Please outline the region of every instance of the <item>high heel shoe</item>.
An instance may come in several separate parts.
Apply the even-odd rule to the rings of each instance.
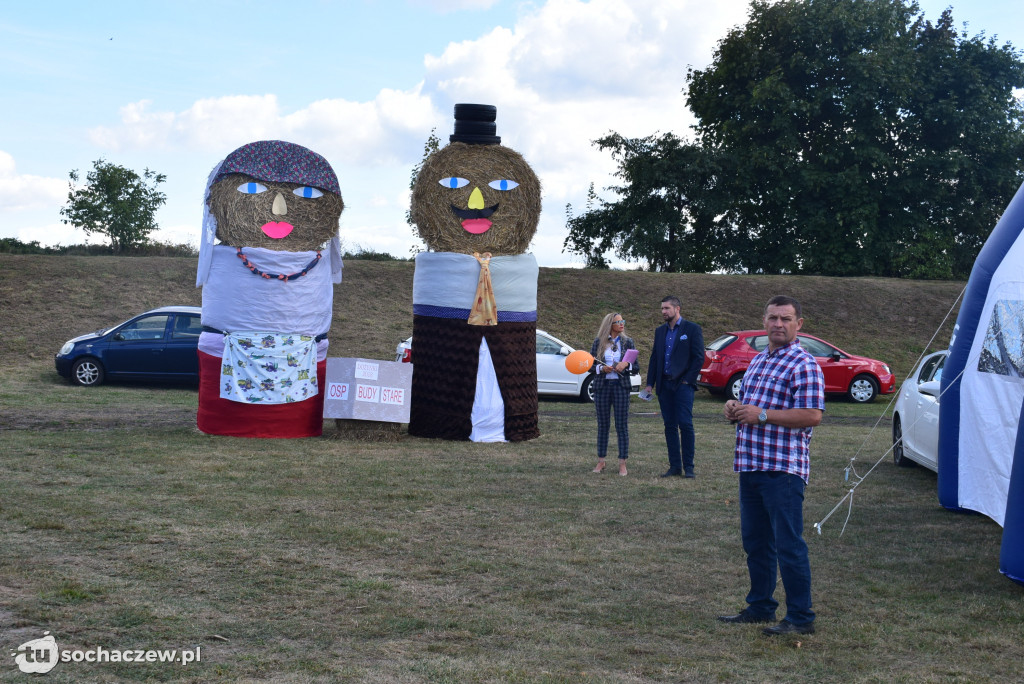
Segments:
[[[595,473],[600,474],[604,471],[606,464],[604,461],[599,461],[599,462],[592,472]]]
[[[626,466],[626,464],[624,461],[620,461],[619,468],[619,475],[621,476],[625,476],[628,474]]]

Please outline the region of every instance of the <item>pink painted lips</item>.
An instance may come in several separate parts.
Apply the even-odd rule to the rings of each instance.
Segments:
[[[261,227],[261,230],[269,237],[273,239],[282,239],[291,233],[294,228],[293,225],[286,222],[268,222]]]
[[[483,218],[477,218],[473,219],[467,219],[462,221],[461,224],[466,231],[472,234],[481,234],[487,231],[491,227],[492,223],[490,220]]]

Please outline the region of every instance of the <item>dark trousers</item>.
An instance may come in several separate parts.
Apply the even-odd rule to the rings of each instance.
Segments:
[[[739,488],[742,539],[750,578],[750,591],[746,599],[751,611],[759,615],[774,614],[779,602],[773,598],[779,567],[786,596],[787,609],[785,619],[794,624],[807,624],[814,621],[815,615],[811,608],[811,576],[807,546],[803,538],[803,507],[805,483],[799,476],[778,471],[740,472]]]
[[[628,414],[630,397],[629,390],[616,379],[594,378],[594,394],[598,429],[597,446],[598,458],[606,458],[610,430],[611,412],[613,406],[618,445],[618,458],[623,459],[628,458],[629,439],[628,428]]]
[[[695,389],[693,385],[682,383],[675,387],[658,385],[659,404],[664,424],[670,471],[679,472],[694,470],[695,436],[692,419],[692,409]]]

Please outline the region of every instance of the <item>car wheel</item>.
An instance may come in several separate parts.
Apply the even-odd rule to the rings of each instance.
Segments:
[[[726,385],[725,394],[727,399],[732,399],[739,400],[740,396],[740,390],[744,373],[737,373],[730,378]]]
[[[893,460],[895,465],[899,467],[912,467],[917,464],[905,456],[902,438],[902,430],[900,417],[896,415],[893,420],[893,426],[892,430],[893,436]]]
[[[593,403],[594,399],[593,375],[589,375],[585,379],[581,388],[580,395],[580,399],[581,401]]]
[[[77,384],[84,386],[92,386],[101,384],[103,382],[105,373],[101,364],[95,358],[83,358],[75,362],[72,368],[71,376],[73,381]]]
[[[848,396],[853,402],[860,403],[865,403],[873,401],[878,392],[878,387],[877,383],[871,376],[865,375],[859,375],[851,382],[848,392]]]

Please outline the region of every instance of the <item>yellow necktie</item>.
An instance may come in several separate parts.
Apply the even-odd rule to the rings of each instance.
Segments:
[[[480,264],[480,274],[472,308],[468,320],[469,325],[497,325],[496,306],[489,268],[489,262],[492,254],[486,251],[482,256],[478,253],[472,254]]]

